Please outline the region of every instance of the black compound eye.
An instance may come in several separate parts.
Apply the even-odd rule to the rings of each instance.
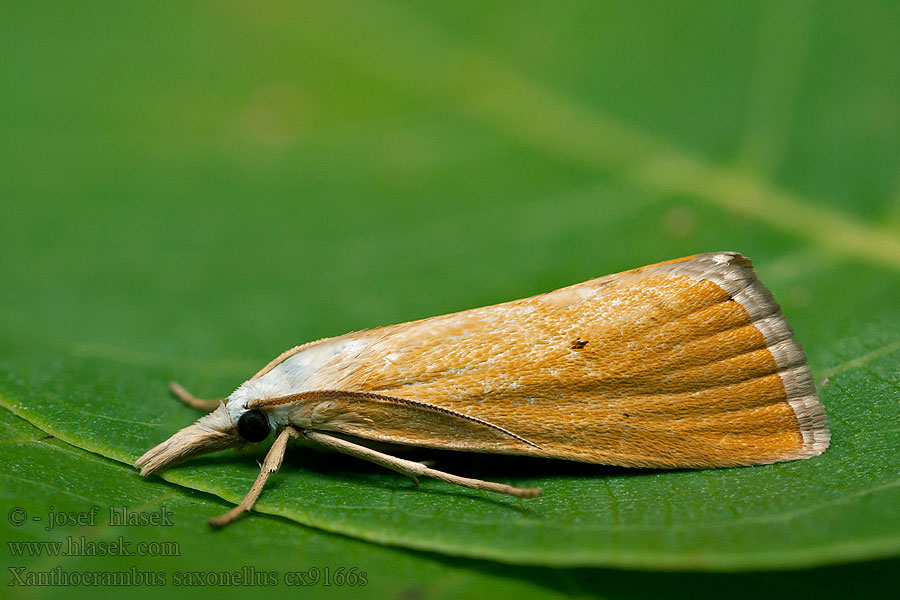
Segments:
[[[265,415],[261,412],[257,410],[250,410],[241,415],[237,424],[238,434],[245,440],[251,442],[257,442],[265,440],[268,436],[270,432],[269,422]]]

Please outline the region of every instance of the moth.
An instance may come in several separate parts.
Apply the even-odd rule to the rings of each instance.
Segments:
[[[757,278],[750,261],[734,251],[694,255],[602,277],[529,298],[310,342],[283,352],[223,400],[200,400],[173,383],[174,394],[191,406],[212,411],[141,456],[135,464],[144,476],[194,456],[276,436],[255,483],[239,506],[209,522],[215,526],[225,525],[253,507],[269,475],[280,467],[288,441],[294,439],[373,462],[414,479],[423,475],[467,487],[527,498],[541,495],[540,488],[522,488],[450,474],[377,450],[377,443],[473,452],[542,457],[629,467],[678,468],[734,467],[810,458],[826,451],[831,436],[803,350],[773,297]]]

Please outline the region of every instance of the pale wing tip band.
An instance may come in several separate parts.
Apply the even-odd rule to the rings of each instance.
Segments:
[[[830,441],[830,434],[824,407],[818,398],[816,388],[808,365],[804,364],[778,372],[785,386],[788,402],[791,406],[797,419],[803,439],[801,448],[783,459],[788,460],[811,457],[821,454],[828,448]]]
[[[830,443],[830,433],[827,423],[827,418],[823,406],[816,395],[788,399],[800,424],[801,433],[803,437],[803,442],[801,447],[797,452],[783,458],[783,460],[791,460],[801,458],[806,458],[819,455],[827,449]]]

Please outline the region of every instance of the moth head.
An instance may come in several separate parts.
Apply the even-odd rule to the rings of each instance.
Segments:
[[[227,411],[235,430],[242,440],[248,442],[256,442],[265,440],[276,425],[272,417],[255,406],[259,399],[268,397],[270,389],[262,380],[252,379],[245,382],[229,396],[226,406]]]
[[[246,442],[255,442],[262,441],[268,437],[272,429],[272,424],[268,416],[261,411],[247,408],[245,403],[233,397],[226,403],[222,403],[212,412],[201,418],[193,424],[180,430],[168,439],[148,451],[136,461],[135,466],[141,468],[141,475],[147,475],[192,457],[240,445]]]

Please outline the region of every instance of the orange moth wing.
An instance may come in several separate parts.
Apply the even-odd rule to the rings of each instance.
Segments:
[[[278,422],[308,429],[338,432],[370,440],[446,449],[537,456],[634,467],[713,467],[761,464],[820,455],[829,445],[829,430],[804,353],[770,292],[759,282],[749,260],[733,251],[692,256],[606,276],[529,298],[321,340],[279,357],[248,383],[247,394],[280,413]]]

